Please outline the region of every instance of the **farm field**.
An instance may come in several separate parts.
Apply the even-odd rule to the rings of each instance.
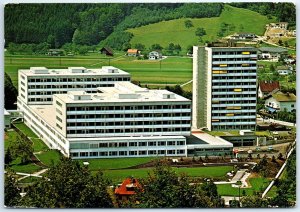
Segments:
[[[49,68],[65,68],[75,66],[83,66],[89,68],[99,68],[103,66],[111,65],[121,69],[130,73],[133,81],[138,81],[145,85],[145,84],[162,85],[166,85],[170,84],[175,85],[184,83],[192,79],[192,58],[186,57],[169,57],[160,61],[139,60],[125,56],[120,56],[112,58],[100,58],[103,57],[99,53],[96,59],[94,53],[90,56],[73,57],[59,57],[47,56],[39,57],[30,55],[26,56],[5,56],[5,72],[9,74],[15,87],[18,87],[18,69],[27,69],[33,66],[43,66]]]
[[[143,43],[146,47],[150,47],[152,44],[157,43],[164,47],[165,47],[170,43],[178,44],[183,48],[181,49],[186,49],[188,45],[195,45],[199,43],[198,39],[195,35],[195,32],[198,27],[201,27],[205,29],[206,33],[202,38],[203,41],[211,41],[217,39],[217,35],[220,28],[222,22],[229,24],[233,24],[235,27],[234,31],[238,32],[245,31],[254,33],[258,35],[263,35],[264,31],[265,24],[275,21],[273,19],[269,19],[265,16],[261,15],[258,13],[245,9],[233,7],[226,5],[223,11],[219,17],[207,18],[185,19],[186,18],[161,22],[127,30],[127,31],[132,32],[134,36],[131,41],[132,45],[139,43]],[[186,28],[184,22],[187,20],[191,20],[194,26],[190,28]]]

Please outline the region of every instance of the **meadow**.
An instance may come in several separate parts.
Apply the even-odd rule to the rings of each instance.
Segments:
[[[194,33],[199,26],[205,29],[206,33],[202,38],[202,41],[212,41],[218,39],[217,35],[220,30],[221,23],[225,23],[234,26],[234,32],[251,32],[261,36],[264,33],[266,24],[275,21],[272,19],[268,19],[267,17],[255,12],[245,9],[233,7],[225,5],[224,9],[219,17],[207,18],[198,18],[188,19],[184,18],[175,20],[165,21],[136,28],[126,30],[134,34],[134,36],[131,41],[132,45],[139,43],[143,43],[147,48],[156,43],[164,47],[168,46],[169,43],[179,44],[184,49],[186,49],[188,45],[195,45],[199,44],[199,40]],[[194,27],[186,28],[184,22],[187,20],[191,20]],[[229,30],[223,35],[225,36],[229,34]]]
[[[40,66],[50,68],[64,68],[78,66],[82,66],[88,68],[99,68],[103,66],[111,65],[119,68],[131,74],[133,81],[138,81],[142,84],[163,86],[170,85],[182,84],[192,79],[192,58],[186,57],[169,57],[160,61],[138,60],[137,58],[129,57],[122,55],[116,56],[112,58],[104,57],[100,54],[92,54],[85,56],[68,57],[40,56],[29,55],[27,56],[20,56],[10,55],[5,57],[5,72],[10,76],[15,87],[18,87],[18,69],[27,69],[33,66]]]

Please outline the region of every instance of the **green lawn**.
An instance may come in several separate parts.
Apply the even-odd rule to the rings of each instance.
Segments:
[[[61,153],[56,150],[50,150],[45,152],[44,152],[40,154],[36,154],[36,157],[44,164],[48,166],[51,166],[53,161],[54,165],[58,163],[60,159],[61,155]]]
[[[241,196],[244,189],[246,193],[246,195],[253,195],[253,193],[254,191],[259,192],[263,192],[270,182],[271,181],[265,178],[250,178],[249,180],[252,187],[250,188],[241,188],[240,190],[240,194]],[[238,196],[239,194],[239,190],[238,188],[234,188],[230,185],[232,184],[223,184],[221,185],[217,185],[218,194],[222,196]]]
[[[33,143],[34,152],[44,151],[48,149],[49,149],[45,143],[40,139],[34,138],[30,139],[34,142]]]
[[[172,168],[177,174],[182,173],[186,173],[188,176],[193,177],[199,177],[203,178],[214,177],[222,177],[226,175],[226,173],[232,170],[232,166],[222,166],[220,167],[206,167],[184,168]],[[137,178],[144,178],[148,176],[148,173],[152,173],[153,168],[145,168],[141,169],[133,169],[111,170],[105,170],[104,173],[105,176],[110,179],[115,183],[119,183],[123,181],[126,178],[131,176]]]
[[[134,36],[131,41],[131,44],[141,43],[148,47],[155,43],[157,43],[164,47],[168,46],[169,43],[179,44],[185,52],[188,45],[195,45],[199,44],[198,39],[195,35],[195,32],[198,27],[204,28],[206,32],[202,39],[204,41],[211,41],[217,39],[217,34],[220,29],[220,26],[222,22],[229,24],[233,24],[235,28],[232,32],[228,33],[224,34],[231,34],[235,32],[245,31],[255,33],[262,36],[265,30],[264,28],[267,23],[274,22],[274,19],[269,19],[265,16],[261,15],[258,13],[245,9],[232,7],[226,4],[224,9],[220,16],[221,17],[205,18],[200,18],[190,19],[195,27],[186,28],[184,22],[189,19],[185,18],[161,22],[127,30],[128,31],[134,34]]]
[[[232,136],[239,135],[239,131],[205,131],[209,134],[215,136]]]
[[[42,169],[38,166],[33,163],[23,164],[21,164],[21,160],[22,159],[18,158],[16,159],[10,164],[10,168],[14,170],[15,172],[32,173],[36,172]]]
[[[17,123],[15,124],[14,124],[17,128],[29,137],[36,138],[38,138],[38,136],[28,127],[23,123]]]
[[[92,170],[96,170],[103,169],[101,170],[110,169],[119,169],[126,168],[149,162],[158,158],[154,157],[146,157],[144,158],[122,158],[102,159],[84,159],[78,160],[81,164],[84,162],[89,162],[89,169]]]

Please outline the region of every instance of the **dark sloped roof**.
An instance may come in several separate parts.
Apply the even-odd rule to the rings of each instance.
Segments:
[[[106,50],[108,53],[113,54],[113,50],[109,47],[103,47],[100,51]]]
[[[271,82],[267,82],[263,81],[259,83],[260,88],[262,92],[271,92],[276,89],[280,89],[280,85],[278,81]]]

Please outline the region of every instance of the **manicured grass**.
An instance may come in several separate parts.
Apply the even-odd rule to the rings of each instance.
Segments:
[[[270,180],[269,180],[265,178],[250,178],[249,180],[252,187],[250,188],[241,188],[240,191],[240,195],[242,195],[243,189],[246,193],[246,195],[253,195],[253,193],[254,191],[259,192],[263,192],[265,188],[269,185]],[[222,196],[238,196],[239,194],[239,188],[235,188],[230,185],[232,184],[224,184],[220,185],[217,185],[218,194]]]
[[[58,163],[60,159],[61,155],[61,153],[56,150],[50,150],[45,152],[44,152],[40,154],[36,154],[36,157],[44,164],[48,166],[51,166],[53,162],[54,165]]]
[[[103,169],[101,170],[110,169],[117,169],[126,168],[142,164],[158,159],[155,157],[146,157],[144,158],[124,158],[104,159],[86,159],[78,160],[81,164],[84,162],[89,162],[89,169],[92,170],[96,170]]]
[[[34,152],[44,151],[48,149],[49,149],[45,143],[40,139],[34,138],[30,139],[34,142],[33,143]]]
[[[260,136],[271,136],[271,135],[269,131],[257,131],[256,130],[255,135]]]
[[[14,124],[17,128],[29,137],[36,138],[38,138],[38,136],[28,127],[23,123],[16,123],[18,124]]]
[[[221,177],[226,175],[226,173],[232,170],[232,166],[222,166],[220,167],[206,167],[184,168],[172,168],[177,174],[182,173],[186,173],[188,176],[193,177],[200,177],[204,178],[213,177]],[[110,179],[115,183],[119,183],[123,181],[126,178],[131,176],[137,178],[144,178],[148,176],[148,173],[152,173],[153,169],[154,168],[144,168],[142,169],[133,169],[111,170],[105,170],[104,173],[105,176]]]
[[[12,165],[9,167],[15,171],[15,172],[32,173],[36,172],[42,169],[38,166],[33,163],[23,164],[21,164],[21,159],[19,158],[15,159],[10,165]]]
[[[202,38],[203,41],[209,41],[216,40],[218,32],[220,28],[222,22],[229,24],[233,24],[235,27],[234,32],[238,32],[243,31],[251,32],[259,35],[263,35],[264,31],[265,24],[275,21],[273,19],[269,19],[265,16],[263,16],[258,13],[245,9],[232,7],[228,5],[225,5],[224,9],[220,16],[221,17],[205,18],[200,18],[190,19],[195,27],[186,28],[184,22],[189,19],[185,18],[167,21],[165,21],[136,28],[131,29],[127,30],[135,35],[134,36],[131,41],[131,44],[141,43],[148,47],[155,43],[157,43],[164,47],[168,46],[169,43],[179,44],[185,52],[188,45],[195,45],[199,44],[198,39],[195,35],[195,32],[198,27],[203,27],[207,33]],[[225,36],[233,33],[232,32],[228,33],[225,33],[224,37]]]

